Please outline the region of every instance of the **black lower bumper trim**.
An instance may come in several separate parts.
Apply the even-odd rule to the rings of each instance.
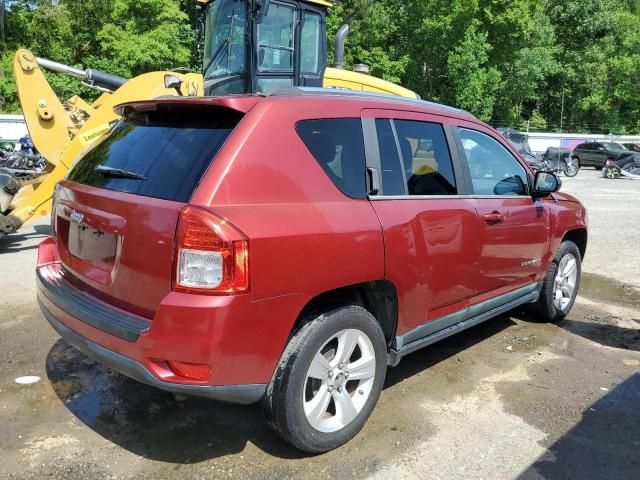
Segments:
[[[149,329],[151,323],[124,311],[116,309],[77,289],[62,278],[53,276],[47,275],[44,269],[37,268],[36,273],[37,282],[41,293],[61,309],[79,320],[105,332],[127,341],[132,342],[136,341],[140,335]]]
[[[94,360],[133,379],[166,391],[188,395],[205,397],[221,401],[243,404],[257,403],[264,395],[267,385],[263,384],[254,384],[219,386],[185,385],[166,382],[159,380],[141,364],[134,360],[107,349],[89,340],[68,328],[56,319],[42,303],[38,300],[41,309],[46,319],[64,340]]]

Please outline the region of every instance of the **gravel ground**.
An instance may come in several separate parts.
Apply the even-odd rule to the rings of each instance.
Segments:
[[[577,197],[588,209],[590,221],[590,234],[587,254],[583,267],[584,271],[619,280],[640,289],[640,258],[638,252],[640,245],[640,180],[624,179],[609,180],[603,177],[601,172],[590,168],[583,168],[575,178],[561,177],[563,182],[562,190]]]
[[[638,258],[632,247],[638,238],[640,181],[602,180],[597,172],[586,168],[575,179],[565,179],[564,190],[575,194],[589,207],[591,220],[590,240],[581,295],[568,319],[556,325],[542,324],[520,311],[494,319],[403,359],[399,367],[389,370],[381,400],[361,434],[346,446],[324,455],[306,457],[283,443],[267,429],[258,406],[241,407],[192,398],[179,398],[135,382],[94,363],[62,341],[44,321],[35,303],[34,267],[37,242],[46,234],[47,226],[39,223],[17,235],[0,239],[0,281],[3,288],[0,315],[0,478],[139,479],[185,478],[365,478],[369,479],[474,478],[581,478],[640,479],[640,294],[633,287],[640,287]],[[35,374],[42,379],[31,385],[18,385],[15,378]]]

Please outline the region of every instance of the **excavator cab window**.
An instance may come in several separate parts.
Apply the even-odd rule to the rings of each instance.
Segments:
[[[247,91],[246,69],[247,51],[247,45],[245,33],[247,28],[247,3],[242,0],[218,0],[209,5],[205,23],[204,66],[204,76],[205,82],[216,85],[216,94],[243,93]]]
[[[286,0],[215,0],[209,4],[206,11],[205,30],[204,62],[205,94],[215,95],[264,92],[287,86],[321,86],[327,59],[326,51],[325,26],[326,7],[302,1]]]

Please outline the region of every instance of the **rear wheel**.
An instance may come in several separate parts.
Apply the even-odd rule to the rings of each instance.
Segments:
[[[571,158],[567,158],[566,160],[566,164],[564,169],[563,172],[567,177],[575,177],[578,173],[580,168],[579,163],[577,159]]]
[[[350,440],[361,430],[377,402],[383,385],[386,372],[387,356],[386,342],[380,325],[368,311],[358,306],[348,306],[322,315],[305,324],[291,339],[282,356],[264,399],[265,412],[272,427],[287,441],[296,447],[307,452],[319,453],[334,449]]]
[[[603,176],[606,178],[612,179],[616,179],[620,177],[621,176],[621,172],[620,168],[614,165],[610,166],[606,166],[603,170]]]
[[[573,305],[579,289],[581,270],[581,254],[576,244],[570,241],[563,241],[560,246],[557,253],[549,267],[543,283],[543,287],[538,301],[535,305],[537,312],[547,321],[555,322],[563,319],[569,312]]]

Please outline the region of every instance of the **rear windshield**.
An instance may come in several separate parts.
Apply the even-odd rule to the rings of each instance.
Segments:
[[[78,161],[68,176],[69,181],[102,188],[180,202],[187,202],[220,149],[242,117],[240,113],[226,109],[215,109],[206,106],[178,105],[159,105],[157,110],[132,113],[115,127],[109,136]]]

